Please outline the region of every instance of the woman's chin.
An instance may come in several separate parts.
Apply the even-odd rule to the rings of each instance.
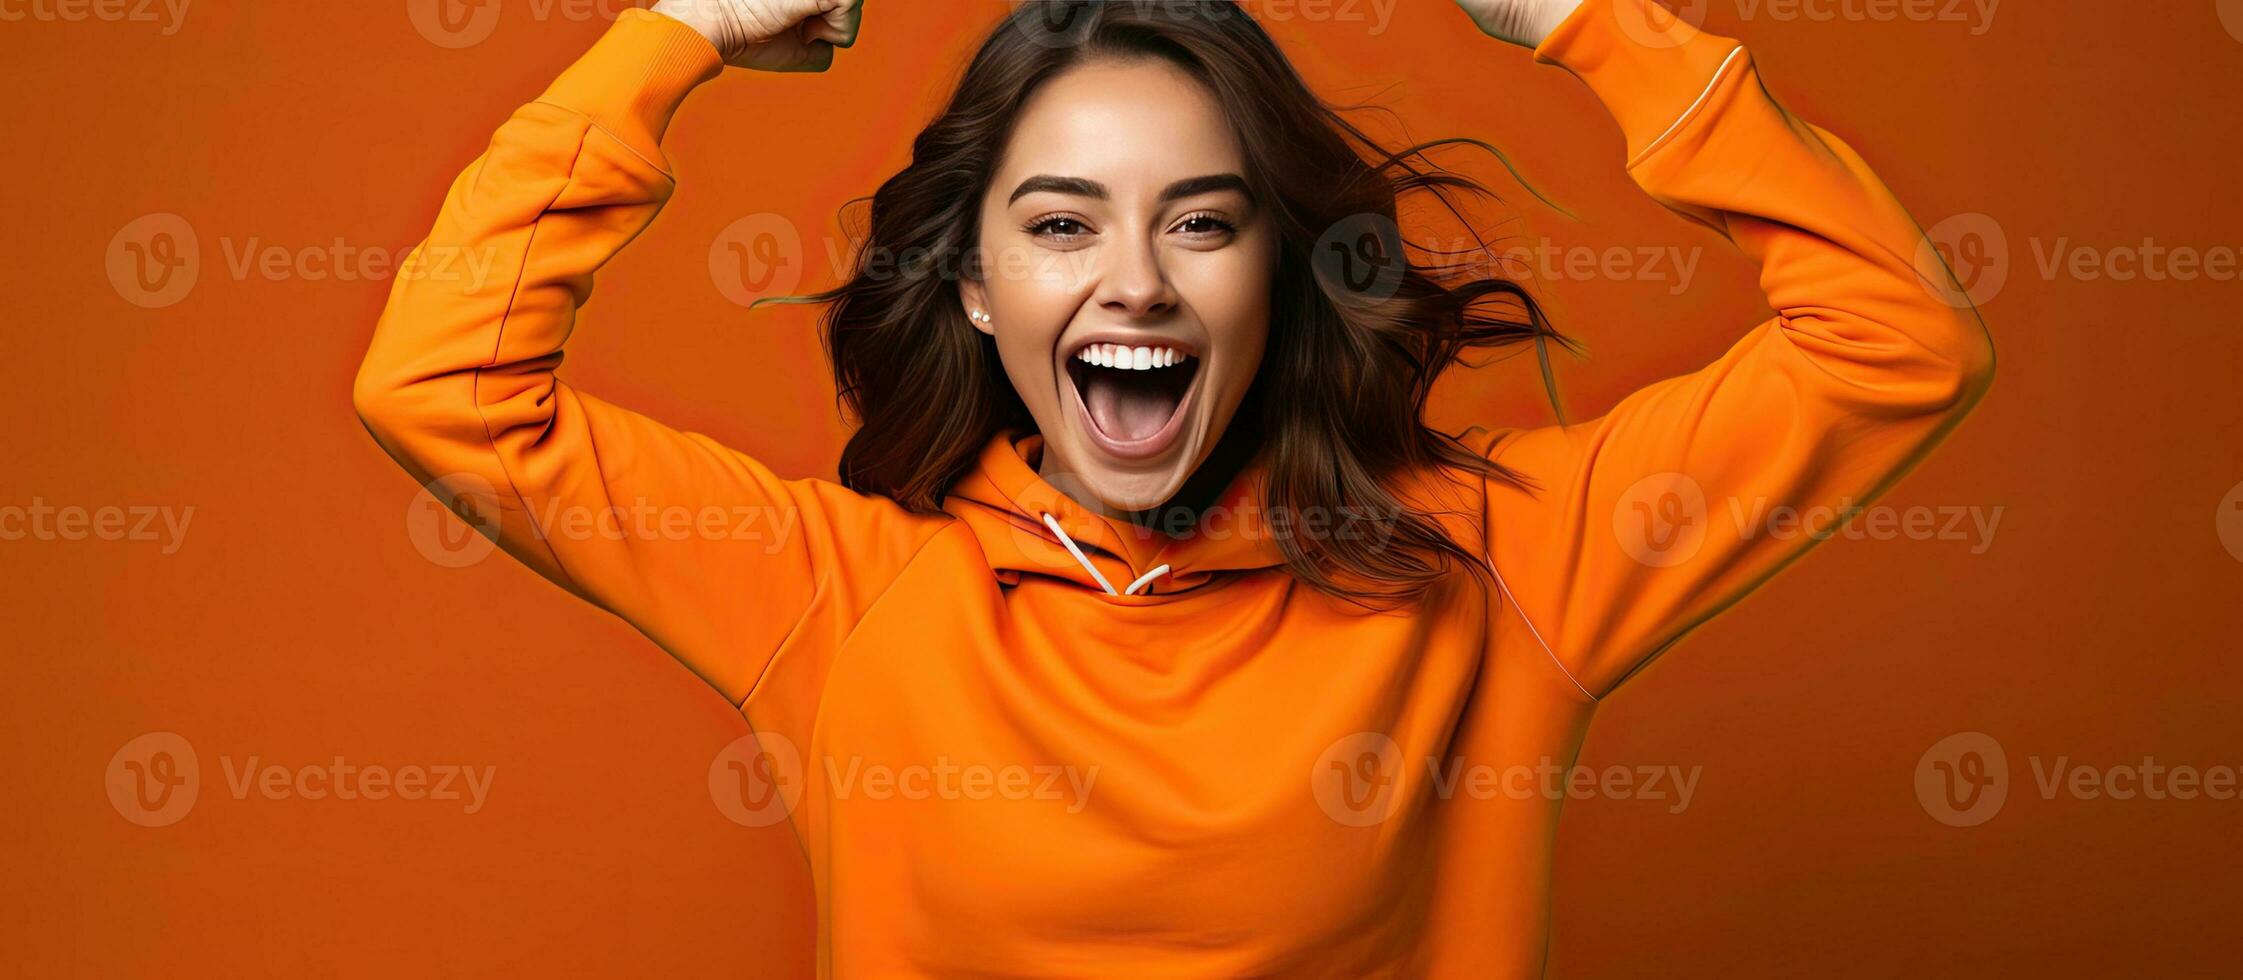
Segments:
[[[1191,454],[1185,451],[1197,439],[1180,439],[1165,452],[1148,459],[1115,459],[1081,433],[1067,433],[1072,445],[1057,447],[1046,445],[1046,453],[1059,449],[1056,459],[1048,458],[1040,476],[1078,502],[1101,505],[1109,512],[1134,512],[1155,509],[1174,498],[1191,475]]]
[[[1098,498],[1109,510],[1132,513],[1152,510],[1165,504],[1175,497],[1183,482],[1183,475],[1172,478],[1163,473],[1156,483],[1134,476],[1116,479],[1114,486],[1101,492],[1094,486],[1093,492],[1098,494]]]

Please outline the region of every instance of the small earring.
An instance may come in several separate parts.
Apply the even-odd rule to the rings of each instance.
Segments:
[[[979,310],[975,310],[970,313],[971,318],[979,322],[986,324],[993,322],[993,318],[988,314]]]

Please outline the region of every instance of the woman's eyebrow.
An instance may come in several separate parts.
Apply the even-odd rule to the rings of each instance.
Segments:
[[[1087,197],[1103,200],[1110,198],[1109,190],[1101,183],[1085,178],[1040,174],[1025,178],[1008,197],[1009,204],[1028,194],[1038,192],[1048,192]]]
[[[1030,193],[1050,192],[1105,200],[1111,198],[1108,188],[1100,182],[1086,178],[1040,174],[1025,178],[1008,197],[1009,204]],[[1158,200],[1163,203],[1173,200],[1226,190],[1237,191],[1251,202],[1253,197],[1244,179],[1236,173],[1221,173],[1182,179],[1171,183],[1161,191]]]
[[[1158,200],[1163,203],[1174,200],[1223,191],[1235,191],[1252,203],[1253,197],[1244,178],[1234,173],[1223,173],[1183,179],[1170,184],[1160,194]]]

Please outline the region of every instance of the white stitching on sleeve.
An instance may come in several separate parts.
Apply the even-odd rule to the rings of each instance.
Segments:
[[[1592,702],[1600,702],[1599,698],[1587,690],[1554,652],[1527,615],[1523,607],[1515,598],[1492,560],[1488,559],[1486,563],[1505,599],[1517,613],[1531,634],[1563,675]]]
[[[1659,137],[1651,142],[1631,161],[1630,166],[1642,161],[1658,149],[1696,114],[1729,71],[1730,67],[1746,50],[1740,45],[1733,48],[1693,103],[1679,115]]]

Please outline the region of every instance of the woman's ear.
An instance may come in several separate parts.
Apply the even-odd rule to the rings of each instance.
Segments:
[[[994,318],[989,312],[986,300],[986,292],[982,283],[978,280],[970,278],[960,278],[959,294],[969,321],[977,330],[988,335],[994,336]]]

